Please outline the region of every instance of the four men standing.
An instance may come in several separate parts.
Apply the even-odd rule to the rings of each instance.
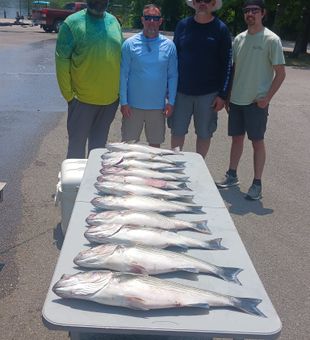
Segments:
[[[222,4],[221,0],[187,0],[195,10],[195,15],[180,21],[176,28],[173,42],[159,33],[162,17],[158,6],[151,4],[144,7],[142,19],[143,31],[126,40],[122,46],[121,73],[119,68],[122,36],[118,21],[105,11],[109,0],[87,0],[88,8],[67,18],[59,33],[56,49],[56,63],[57,77],[62,94],[68,102],[68,128],[69,142],[67,158],[84,158],[86,140],[88,139],[88,149],[105,146],[109,129],[118,105],[119,78],[122,119],[122,141],[139,140],[143,127],[149,144],[158,147],[164,141],[166,118],[171,129],[171,148],[182,147],[193,115],[196,135],[196,152],[206,157],[212,136],[217,127],[217,114],[225,105],[229,115],[228,132],[232,139],[229,168],[223,181],[216,183],[220,189],[239,184],[236,170],[242,154],[245,132],[252,143],[254,163],[254,179],[246,197],[256,200],[262,197],[261,179],[266,157],[264,138],[266,129],[269,103],[285,78],[284,59],[281,42],[278,36],[263,26],[265,7],[264,0],[246,0],[243,7],[244,17],[248,29],[236,37],[232,46],[230,34],[226,25],[213,14]],[[232,56],[234,73],[232,78]]]

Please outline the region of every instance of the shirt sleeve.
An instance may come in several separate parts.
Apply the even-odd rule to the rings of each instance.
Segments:
[[[121,62],[120,83],[120,104],[123,105],[127,105],[128,103],[128,83],[130,67],[131,62],[130,45],[127,40],[123,43],[122,50]]]
[[[278,38],[272,40],[271,42],[270,55],[270,60],[273,66],[274,65],[284,65],[285,63],[285,59],[284,57],[282,44],[280,38],[276,37]]]
[[[226,26],[223,30],[222,42],[221,46],[220,55],[222,63],[221,64],[223,65],[221,75],[221,87],[219,92],[219,96],[223,99],[227,99],[229,88],[229,86],[232,74],[232,43],[230,33],[227,27]]]
[[[174,43],[171,44],[171,49],[169,58],[168,67],[168,103],[174,106],[177,89],[178,77],[178,67],[177,56],[176,47]]]
[[[70,68],[71,70],[71,60],[72,54],[74,47],[74,39],[72,33],[70,29],[65,22],[61,27],[60,32],[59,30],[56,46],[55,56],[56,72],[57,79],[60,90],[63,96],[68,102],[72,100],[74,96],[74,92],[72,86]]]

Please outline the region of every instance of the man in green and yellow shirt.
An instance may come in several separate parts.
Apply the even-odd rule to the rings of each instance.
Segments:
[[[106,12],[109,0],[87,0],[87,9],[78,12],[67,17],[60,29],[58,36],[55,55],[57,80],[62,94],[68,103],[68,112],[67,127],[69,140],[67,158],[85,158],[85,147],[88,140],[88,153],[93,149],[105,146],[111,124],[114,118],[118,106],[122,36],[120,25],[114,16]]]

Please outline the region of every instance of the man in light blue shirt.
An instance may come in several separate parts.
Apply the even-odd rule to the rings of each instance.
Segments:
[[[122,48],[121,74],[120,95],[121,111],[123,115],[122,126],[122,141],[139,140],[144,126],[145,128],[145,134],[149,145],[159,147],[164,141],[165,134],[166,118],[172,114],[176,95],[178,75],[177,66],[177,55],[174,43],[169,39],[159,33],[159,28],[162,23],[161,12],[157,6],[151,4],[144,7],[142,19],[143,31],[133,36],[125,41]]]

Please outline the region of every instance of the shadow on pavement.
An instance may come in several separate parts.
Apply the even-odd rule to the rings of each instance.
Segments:
[[[271,214],[275,211],[269,208],[265,208],[261,200],[254,201],[245,199],[246,193],[240,191],[239,187],[235,186],[230,188],[224,189],[219,190],[220,193],[224,201],[230,205],[227,207],[230,213],[238,215],[245,215],[249,213],[253,213],[257,215],[266,215]]]
[[[53,238],[56,246],[58,250],[61,250],[64,239],[61,227],[61,223],[58,223],[54,229],[53,234]]]

